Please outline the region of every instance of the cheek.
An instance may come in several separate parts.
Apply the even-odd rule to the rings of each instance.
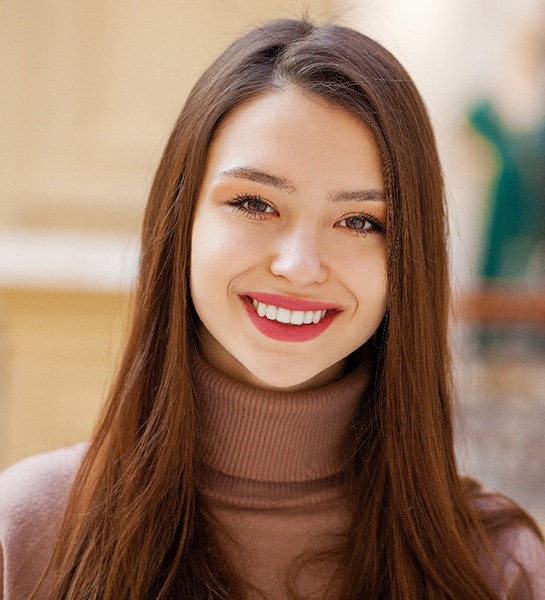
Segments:
[[[226,266],[224,259],[217,261],[223,256],[230,257],[239,246],[240,241],[212,214],[207,213],[207,211],[202,211],[196,215],[193,227],[191,247],[191,261],[193,273],[203,268],[210,268],[214,266]]]
[[[363,260],[359,260],[354,262],[351,269],[348,269],[345,274],[346,281],[351,281],[350,289],[356,300],[357,304],[357,309],[360,313],[361,318],[364,318],[381,321],[385,313],[387,306],[387,282],[386,255],[385,251],[379,250],[375,253],[371,253]],[[357,277],[353,277],[355,273],[359,273]]]
[[[204,211],[196,215],[193,227],[191,246],[191,263],[190,270],[191,292],[195,300],[212,289],[216,290],[225,289],[231,279],[248,268],[256,258],[253,249],[256,245],[240,227],[233,226],[229,219],[219,218],[213,214]]]
[[[234,240],[232,235],[227,235],[225,228],[220,227],[218,223],[211,219],[203,219],[196,219],[193,229],[192,242],[192,259],[196,262],[207,262],[211,259],[215,258],[225,252],[232,252],[238,241]]]

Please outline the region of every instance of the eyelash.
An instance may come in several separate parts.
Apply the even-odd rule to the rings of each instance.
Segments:
[[[246,216],[253,219],[262,220],[272,213],[266,209],[270,208],[275,212],[275,210],[265,199],[258,195],[250,194],[239,194],[232,200],[228,201],[228,205],[236,211],[242,212]],[[347,228],[353,235],[362,236],[378,233],[383,233],[385,228],[381,222],[372,215],[365,213],[357,213],[343,218],[338,222],[346,221],[353,219],[360,219],[369,223],[374,229],[368,229],[360,230],[353,228]],[[246,204],[250,202],[262,203],[266,207],[264,211],[258,211],[250,209]]]
[[[272,208],[268,202],[258,195],[243,194],[239,194],[232,200],[228,202],[228,205],[234,208],[234,210],[239,211],[251,218],[260,220],[265,219],[267,214],[271,212],[252,210],[244,205],[250,201],[262,203],[268,208]]]
[[[364,229],[346,228],[355,235],[362,236],[371,235],[381,233],[383,233],[385,229],[381,222],[372,215],[365,213],[357,213],[343,218],[339,221],[347,221],[351,219],[360,219],[369,223],[372,227],[372,229]]]

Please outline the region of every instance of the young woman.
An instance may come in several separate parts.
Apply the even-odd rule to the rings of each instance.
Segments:
[[[453,449],[447,340],[448,293],[444,201],[440,168],[430,125],[423,103],[408,75],[385,49],[354,30],[332,25],[316,27],[306,21],[282,20],[259,27],[238,40],[205,72],[188,98],[169,140],[153,184],[143,226],[142,256],[133,323],[124,358],[104,414],[90,444],[26,460],[2,475],[0,494],[4,600],[26,598],[63,600],[270,599],[500,600],[545,597],[545,554],[540,533],[532,520],[511,502],[458,475]]]

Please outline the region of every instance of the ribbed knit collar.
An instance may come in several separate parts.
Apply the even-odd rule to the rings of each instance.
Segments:
[[[319,495],[342,471],[343,449],[359,403],[368,381],[368,367],[360,365],[332,384],[308,391],[288,392],[263,389],[238,382],[206,363],[199,353],[194,353],[194,378],[199,404],[200,425],[199,430],[204,492],[226,502],[240,502],[249,506],[276,506],[278,502],[293,505],[296,496]]]

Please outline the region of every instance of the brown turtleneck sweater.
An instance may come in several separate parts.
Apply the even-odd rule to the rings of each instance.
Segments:
[[[200,400],[202,463],[200,486],[203,500],[218,524],[219,538],[226,555],[253,590],[251,599],[286,600],[285,581],[291,566],[305,552],[315,553],[333,546],[347,530],[349,518],[341,481],[343,445],[360,397],[366,385],[366,373],[356,370],[329,386],[305,392],[279,392],[262,390],[235,382],[195,356],[195,378]],[[47,563],[61,519],[69,489],[86,447],[81,445],[32,457],[18,463],[0,475],[0,600],[26,600]],[[545,550],[535,534],[522,526],[505,530],[498,542],[501,547],[499,557],[517,600],[529,597],[522,591],[519,563],[527,569],[535,600],[545,599]],[[296,583],[296,589],[314,600],[320,599],[336,568],[335,560],[305,565]]]
[[[348,525],[348,513],[340,475],[347,436],[367,382],[366,371],[360,367],[336,382],[316,390],[293,392],[265,390],[236,382],[197,358],[195,366],[198,397],[203,400],[200,407],[203,472],[200,487],[204,500],[221,527],[224,549],[245,580],[263,592],[268,600],[286,599],[286,580],[295,561],[305,553],[315,553],[338,544]],[[312,598],[320,598],[336,566],[333,561],[309,564],[300,571],[296,589]]]

